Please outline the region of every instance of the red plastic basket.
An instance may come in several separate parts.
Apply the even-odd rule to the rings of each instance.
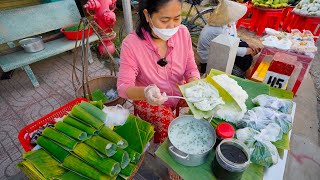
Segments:
[[[32,123],[21,129],[18,135],[18,140],[19,138],[20,143],[26,152],[30,151],[33,147],[30,143],[29,139],[27,139],[25,138],[26,134],[33,132],[38,129],[44,125],[48,123],[55,123],[55,118],[59,118],[67,114],[68,111],[71,111],[72,107],[84,101],[88,102],[89,101],[85,98],[77,98],[55,110],[41,118],[37,120]]]

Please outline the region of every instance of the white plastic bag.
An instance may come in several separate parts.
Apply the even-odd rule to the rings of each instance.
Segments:
[[[105,122],[104,122],[107,127],[114,126],[119,126],[123,125],[126,121],[130,113],[128,109],[125,108],[118,104],[119,105],[113,106],[105,106],[103,109],[103,113],[104,111],[107,115],[107,118]]]
[[[293,105],[293,102],[289,100],[281,99],[264,94],[260,94],[262,95],[259,95],[253,99],[252,100],[253,103],[260,106],[268,108],[271,108],[278,111],[283,112],[281,113],[291,114]]]

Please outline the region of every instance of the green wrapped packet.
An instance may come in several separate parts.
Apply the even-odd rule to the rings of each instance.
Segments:
[[[65,148],[69,150],[72,150],[76,145],[77,143],[78,142],[66,135],[57,131],[50,127],[51,128],[45,128],[42,133],[42,136],[44,136],[52,140],[53,140],[64,147]]]
[[[87,138],[87,133],[76,128],[72,126],[71,126],[68,124],[61,121],[60,121],[55,124],[55,129],[56,129],[61,132],[69,136],[78,140],[83,140]]]
[[[107,155],[109,157],[113,156],[116,152],[116,144],[113,143],[99,136],[91,136],[93,137],[85,141],[84,142],[84,143],[95,149],[99,152],[104,155]]]
[[[68,124],[76,128],[85,132],[89,135],[95,135],[99,132],[97,130],[77,120],[69,116],[66,116],[63,120],[63,122]]]

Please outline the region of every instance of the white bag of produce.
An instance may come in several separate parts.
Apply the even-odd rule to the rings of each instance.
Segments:
[[[268,108],[271,108],[276,110],[287,114],[291,114],[293,105],[293,102],[289,100],[281,99],[264,94],[260,95],[259,95],[253,99],[252,100],[253,103],[260,106]]]
[[[269,141],[274,142],[279,140],[282,139],[282,134],[281,129],[279,125],[275,123],[270,123],[266,128],[261,130],[261,131],[257,136],[257,138],[265,141]]]
[[[242,119],[235,124],[239,128],[250,127],[256,130],[260,130],[266,128],[269,124],[274,123],[275,123],[279,125],[281,129],[281,133],[287,133],[291,130],[292,126],[292,119],[291,115],[283,113],[280,112],[270,108],[260,107],[256,107],[252,109],[247,111]]]
[[[107,118],[105,122],[104,122],[107,127],[114,126],[119,126],[123,125],[126,121],[130,113],[128,109],[125,108],[118,104],[119,105],[113,106],[105,106],[103,109],[103,113],[104,111],[107,115]]]
[[[253,163],[261,165],[265,167],[269,167],[273,165],[278,163],[278,161],[279,155],[277,149],[270,141],[258,140],[257,141],[254,146],[254,149],[251,154],[250,159]]]
[[[247,127],[248,128],[238,129],[236,132],[236,138],[240,141],[246,144],[250,150],[250,158],[251,162],[261,165],[265,167],[269,167],[275,164],[277,164],[279,156],[277,149],[269,140],[272,139],[272,140],[277,139],[277,136],[280,131],[276,124],[272,124],[274,125],[270,125],[270,127],[272,126],[277,127],[276,130],[270,129],[265,129],[260,133],[257,131],[251,128]]]

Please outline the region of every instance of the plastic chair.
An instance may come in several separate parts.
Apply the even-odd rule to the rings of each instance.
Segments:
[[[293,17],[293,15],[292,11],[294,7],[289,7],[284,11],[282,19],[282,25],[281,27],[283,31],[288,31],[287,29],[291,22]]]
[[[306,30],[310,30],[313,34],[315,36],[319,36],[320,32],[320,18],[307,18],[306,23],[305,21],[304,29]]]
[[[280,23],[281,22],[284,9],[274,10],[275,9],[270,10],[266,9],[264,10],[260,10],[259,15],[260,16],[261,16],[260,22],[257,28],[257,32],[256,34],[257,36],[261,36],[265,29],[265,28],[269,27],[274,29],[277,30],[279,29]]]
[[[259,9],[258,9],[254,7],[252,7],[251,10],[252,12],[252,16],[250,22],[250,26],[249,31],[253,32],[254,31],[257,29],[257,22],[260,16],[260,12]]]
[[[297,29],[301,31],[304,29],[305,22],[305,20],[306,22],[305,17],[295,13],[292,10],[291,14],[292,12],[292,18],[286,29],[287,29],[288,32],[291,32],[292,29]]]

